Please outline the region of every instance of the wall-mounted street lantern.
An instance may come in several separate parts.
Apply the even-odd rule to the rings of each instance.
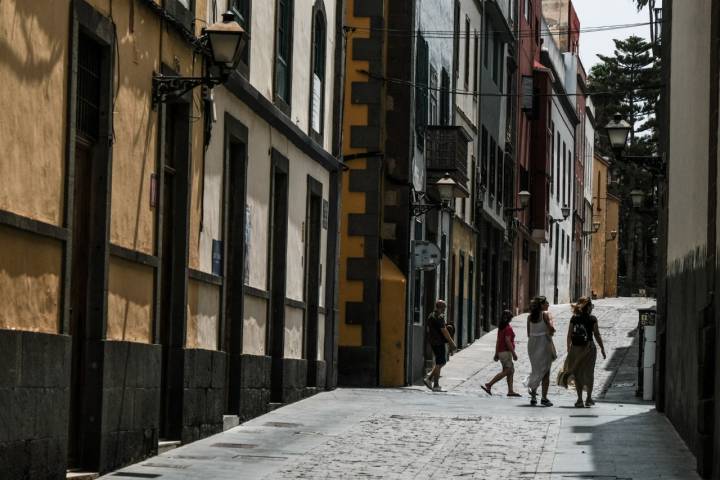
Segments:
[[[437,190],[440,199],[439,203],[431,201],[426,192],[416,192],[419,202],[411,203],[412,215],[416,217],[424,214],[434,209],[443,210],[450,209],[449,204],[455,198],[466,196],[463,191],[451,176],[446,173],[444,177],[429,186],[434,186]]]
[[[584,236],[591,235],[596,233],[599,231],[601,224],[599,221],[594,221],[592,224],[592,229],[589,231],[583,231],[582,234]]]
[[[618,232],[616,230],[612,230],[611,232],[610,230],[610,237],[608,238],[606,238],[606,242],[614,241],[617,237]]]
[[[640,208],[645,197],[645,193],[641,190],[635,189],[630,192],[630,196],[632,201],[633,207]]]
[[[623,119],[621,113],[616,113],[612,121],[611,121],[604,127],[609,138],[613,150],[620,151],[624,149],[627,143],[632,126],[627,121]]]
[[[518,192],[518,196],[520,205],[520,207],[516,208],[506,208],[503,210],[507,213],[518,212],[525,210],[529,205],[531,195],[527,190],[523,190]]]
[[[235,20],[235,16],[231,11],[222,15],[222,20],[207,27],[194,45],[208,61],[208,67],[202,77],[186,77],[175,75],[154,74],[152,95],[153,107],[160,103],[164,103],[181,97],[194,88],[201,85],[212,87],[226,82],[230,74],[236,67],[241,57],[246,41],[245,31]]]
[[[566,204],[561,208],[562,218],[553,218],[551,215],[549,218],[550,225],[552,225],[555,223],[565,221],[570,215],[570,207]]]

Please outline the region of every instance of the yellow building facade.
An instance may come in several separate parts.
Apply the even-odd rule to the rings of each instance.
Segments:
[[[158,453],[159,446],[185,443],[222,431],[225,419],[236,423],[269,410],[273,403],[288,403],[333,384],[334,290],[337,220],[338,163],[331,151],[337,109],[332,109],[337,3],[315,0],[306,13],[302,3],[282,11],[276,1],[138,0],[0,1],[0,109],[0,145],[5,151],[0,168],[0,302],[0,359],[8,375],[0,375],[0,400],[9,406],[7,435],[0,439],[0,452],[11,452],[13,462],[0,461],[0,478],[64,478],[66,470],[106,472]],[[229,9],[248,34],[250,52],[215,94],[203,86],[158,102],[152,78],[159,76],[208,77],[208,61],[200,43],[204,29]],[[273,17],[294,27],[296,59],[290,66],[294,86],[285,106],[279,99],[273,28],[264,28]],[[314,73],[318,92],[309,90]]]
[[[618,245],[619,217],[620,200],[608,193],[609,169],[608,161],[602,157],[596,154],[593,161],[593,184],[592,223],[599,222],[599,229],[592,235],[591,244],[591,290],[593,298],[617,297]]]

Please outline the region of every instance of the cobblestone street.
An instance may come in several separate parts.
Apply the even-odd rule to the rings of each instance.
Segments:
[[[596,311],[609,357],[604,362],[599,354],[595,387],[597,406],[590,409],[573,409],[575,394],[556,387],[554,375],[550,394],[554,408],[530,407],[527,397],[508,400],[504,381],[497,385],[491,398],[479,388],[500,369],[493,359],[495,331],[452,357],[441,378],[445,393],[433,393],[420,386],[398,389],[337,389],[285,407],[223,433],[174,450],[109,475],[113,478],[213,479],[262,478],[274,479],[319,478],[380,478],[409,479],[422,478],[535,479],[551,480],[587,478],[647,480],[652,479],[695,480],[695,460],[666,419],[634,396],[637,348],[633,345],[638,308],[650,304],[645,299],[612,299],[597,302]],[[521,383],[530,372],[526,352],[525,315],[514,320],[520,358],[516,366],[516,391],[527,392]],[[565,352],[565,336],[570,313],[568,305],[551,308],[559,330],[555,340],[560,358],[554,365],[554,374],[560,368]]]

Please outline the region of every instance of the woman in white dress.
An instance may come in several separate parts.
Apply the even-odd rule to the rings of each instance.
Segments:
[[[549,304],[545,296],[534,297],[531,303],[529,316],[527,321],[528,351],[532,369],[528,382],[531,398],[531,405],[537,405],[537,389],[542,383],[542,391],[541,404],[548,407],[553,405],[547,397],[550,379],[550,374],[552,363],[557,357],[552,338],[555,331],[552,319],[548,311]]]

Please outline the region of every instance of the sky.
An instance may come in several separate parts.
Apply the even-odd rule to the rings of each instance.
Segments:
[[[649,22],[647,7],[638,13],[633,0],[573,0],[573,4],[578,14],[581,24],[581,31],[590,27]],[[588,74],[592,66],[600,61],[596,54],[612,55],[614,51],[614,44],[612,40],[616,38],[623,39],[633,34],[640,36],[649,41],[650,34],[649,25],[644,25],[640,27],[597,32],[587,32],[581,33],[580,44],[580,58]],[[660,8],[663,0],[657,0],[656,7]]]

